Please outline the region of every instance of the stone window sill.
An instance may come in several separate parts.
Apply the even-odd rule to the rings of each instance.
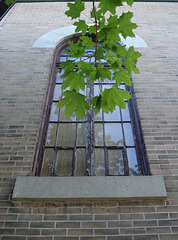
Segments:
[[[105,177],[99,176],[97,177],[17,177],[13,193],[12,199],[15,200],[81,200],[121,200],[140,199],[159,199],[166,198],[167,195],[164,183],[163,176],[111,176]]]

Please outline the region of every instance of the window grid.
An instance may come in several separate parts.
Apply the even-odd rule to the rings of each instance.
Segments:
[[[73,116],[67,119],[63,118],[63,109],[54,109],[54,106],[57,105],[59,99],[56,90],[54,90],[51,113],[48,129],[43,165],[42,175],[73,175],[71,176],[80,175],[140,175],[141,173],[140,168],[138,167],[131,169],[130,156],[128,160],[128,156],[129,148],[133,153],[135,151],[133,159],[136,159],[136,147],[134,138],[131,134],[132,141],[129,144],[129,137],[125,138],[126,126],[130,126],[131,132],[132,135],[132,121],[128,118],[125,119],[124,115],[127,111],[128,116],[130,111],[117,109],[118,117],[120,112],[120,119],[112,119],[108,120],[105,114],[101,112],[100,116],[94,117],[93,111],[87,111],[86,118],[79,121]],[[119,125],[122,133],[122,143],[107,144],[106,138],[110,135],[105,133],[110,129],[105,127],[109,124],[112,126]],[[59,144],[61,140],[67,136],[61,136],[60,130],[61,126],[65,126],[65,123],[74,127],[71,127],[74,137],[73,144],[63,142],[63,144]],[[121,170],[115,171],[110,171],[116,167],[111,167],[109,156],[115,151],[120,152],[121,164],[125,166],[120,166]],[[86,146],[83,144],[78,144],[79,129],[82,124],[86,124],[85,130],[86,132]],[[77,171],[78,164],[83,166],[84,160],[82,164],[77,163],[78,157],[78,151],[83,151],[83,155],[85,159],[85,165],[83,173]],[[95,88],[100,84],[96,83],[90,83],[86,82],[86,92],[89,91],[89,95],[93,96],[95,93]],[[60,63],[69,59],[69,57],[63,51],[55,66],[60,70]],[[55,89],[58,89],[60,97],[62,92],[60,88],[62,84],[62,79],[60,79],[60,75],[58,72],[55,87]],[[101,126],[103,139],[97,138],[98,142],[96,140],[96,129],[94,129],[100,125]],[[98,150],[103,150],[99,161],[102,161],[102,155],[104,155],[104,159],[102,164],[96,162],[96,158],[98,157]],[[62,163],[60,163],[59,155],[65,155],[64,160],[64,172],[61,173]],[[92,51],[88,51],[86,57],[91,64],[92,62]],[[54,131],[52,140],[53,144],[48,143],[49,138],[48,137],[50,131]],[[100,87],[104,88],[113,83],[103,82]],[[117,158],[117,154],[114,154],[114,158]],[[121,87],[125,88],[124,83]],[[69,160],[65,163],[67,157]],[[52,130],[49,129],[53,126]],[[57,112],[57,114],[51,114]],[[101,143],[98,143],[100,139]],[[98,170],[96,169],[98,164]]]

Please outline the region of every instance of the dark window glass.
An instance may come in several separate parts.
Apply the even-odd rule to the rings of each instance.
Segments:
[[[59,52],[57,57],[55,81],[50,101],[51,106],[49,116],[49,120],[46,126],[46,136],[44,132],[45,140],[43,140],[41,149],[43,149],[39,155],[38,162],[36,165],[36,174],[44,176],[52,175],[57,176],[101,176],[108,175],[112,176],[117,175],[149,175],[149,169],[146,157],[138,119],[136,105],[132,88],[129,89],[122,83],[120,88],[130,90],[133,98],[127,102],[126,109],[120,109],[118,106],[113,113],[106,114],[101,111],[96,117],[92,111],[86,111],[86,117],[79,121],[78,121],[73,113],[69,118],[65,118],[64,109],[58,109],[57,104],[63,91],[61,87],[63,80],[61,77],[62,68],[60,64],[71,58],[65,53],[65,47],[63,50]],[[85,94],[88,99],[90,95],[94,96],[98,93],[99,83],[91,83],[85,78],[86,85]],[[89,63],[94,61],[92,48],[86,52],[85,60],[86,58]],[[106,80],[101,85],[102,90],[112,86],[111,81],[110,83]]]

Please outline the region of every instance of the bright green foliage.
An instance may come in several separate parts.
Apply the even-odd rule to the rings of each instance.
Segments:
[[[75,1],[74,5],[73,3],[69,3],[67,4],[69,8],[69,10],[64,13],[67,15],[67,16],[72,18],[73,19],[80,17],[80,13],[86,8],[84,8],[84,4],[85,3],[81,2],[81,0],[75,0]]]
[[[93,109],[95,114],[99,113],[101,109],[106,113],[113,112],[118,105],[121,108],[125,108],[126,104],[125,99],[129,100],[130,96],[129,92],[119,88],[122,82],[131,87],[131,73],[133,72],[138,73],[139,72],[136,66],[138,58],[142,55],[140,53],[135,51],[133,47],[127,48],[118,44],[121,35],[125,38],[135,36],[133,30],[138,26],[130,21],[133,16],[133,12],[122,13],[120,17],[116,12],[116,8],[123,5],[124,2],[131,6],[133,4],[133,0],[99,0],[99,4],[97,8],[95,5],[95,0],[93,0],[93,7],[89,15],[93,20],[94,25],[87,25],[86,21],[80,18],[82,12],[85,8],[84,3],[80,0],[75,0],[75,3],[68,3],[69,10],[65,14],[72,19],[78,19],[73,23],[76,28],[76,32],[81,33],[81,35],[76,43],[69,41],[70,48],[65,52],[75,59],[61,64],[62,65],[64,72],[61,77],[65,79],[61,89],[70,89],[63,92],[63,97],[59,102],[58,106],[61,107],[65,106],[65,113],[66,117],[70,116],[74,111],[77,118],[80,119],[85,115],[86,110]],[[113,86],[102,91],[95,97],[90,96],[91,99],[86,99],[86,96],[80,93],[85,89],[85,81],[87,77],[89,84],[98,81],[101,83],[105,80],[115,82]],[[85,50],[95,49],[94,54],[95,59],[91,65],[85,56]],[[110,68],[105,68],[101,62],[105,62]],[[78,60],[83,57],[83,61]],[[93,42],[93,37],[95,38],[95,42]]]
[[[65,104],[65,110],[64,112],[66,117],[68,117],[75,111],[76,116],[79,120],[80,119],[85,115],[85,110],[87,110],[89,109],[89,105],[87,101],[86,103],[85,96],[79,93],[74,90],[71,91],[65,91],[63,94],[63,95],[65,98],[59,101],[58,106],[60,108],[62,108]]]
[[[15,1],[13,0],[5,0],[6,5],[9,6]]]
[[[119,25],[119,30],[123,37],[126,38],[127,36],[134,37],[135,35],[132,30],[138,27],[137,26],[135,23],[130,22],[130,20],[133,16],[133,13],[131,12],[126,12],[128,13],[123,13],[119,19],[118,21]]]

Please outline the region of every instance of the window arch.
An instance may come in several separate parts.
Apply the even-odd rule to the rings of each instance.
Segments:
[[[58,109],[57,105],[62,93],[61,86],[64,80],[61,78],[62,70],[61,63],[71,58],[64,52],[68,46],[67,41],[62,41],[57,47],[54,55],[49,84],[47,93],[45,106],[38,140],[33,168],[34,175],[47,176],[99,176],[146,175],[150,174],[148,163],[144,147],[133,89],[122,83],[121,88],[131,91],[132,99],[128,102],[125,110],[118,107],[112,114],[106,114],[101,111],[96,117],[91,109],[86,112],[86,117],[79,121],[74,114],[65,119],[64,113],[64,109]],[[85,96],[88,100],[98,92],[99,87],[103,90],[111,86],[114,83],[105,81],[101,84],[97,83],[89,83],[86,78]],[[93,60],[93,49],[86,50],[85,59],[92,64]],[[108,67],[105,61],[101,63],[106,67]],[[77,40],[77,36],[72,38],[73,41]]]

